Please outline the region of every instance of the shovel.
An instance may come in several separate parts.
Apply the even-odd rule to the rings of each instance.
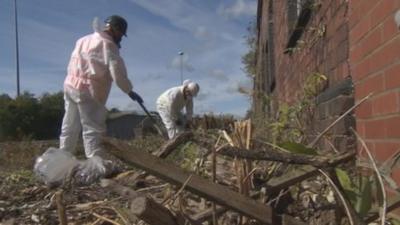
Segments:
[[[157,122],[153,117],[148,111],[145,106],[144,106],[142,102],[137,101],[130,96],[131,99],[139,104],[148,117],[149,117],[157,131],[163,138],[166,138],[166,136],[162,130],[159,126]]]

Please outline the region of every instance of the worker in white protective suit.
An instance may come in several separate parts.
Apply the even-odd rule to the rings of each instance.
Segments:
[[[184,131],[184,127],[190,126],[192,118],[193,112],[193,97],[196,97],[198,93],[200,88],[198,84],[189,80],[185,80],[181,86],[174,87],[169,89],[160,95],[157,100],[157,110],[167,130],[169,139],[173,138],[178,134]],[[184,107],[187,115],[185,117],[182,113]]]
[[[105,106],[111,87],[113,81],[115,81],[118,87],[136,101],[143,103],[142,98],[136,93],[132,91],[133,86],[127,75],[127,71],[123,60],[119,53],[120,44],[122,36],[126,36],[127,28],[127,23],[125,19],[117,15],[113,15],[106,19],[104,29],[100,30],[95,30],[95,32],[79,39],[72,53],[68,67],[68,72],[64,84],[64,90],[65,112],[62,124],[60,139],[60,149],[74,153],[79,136],[82,130],[83,140],[86,158],[90,158],[102,151],[101,142],[101,137],[106,133],[106,115],[107,111]]]

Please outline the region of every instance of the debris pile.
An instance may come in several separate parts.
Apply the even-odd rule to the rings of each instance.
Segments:
[[[135,225],[144,224],[154,225],[213,224],[227,225],[244,224],[342,224],[346,216],[330,184],[318,171],[331,168],[354,159],[354,153],[335,155],[315,156],[275,150],[267,144],[251,142],[251,122],[236,123],[233,132],[229,134],[222,131],[186,132],[165,143],[154,141],[161,144],[155,148],[142,145],[135,145],[130,142],[107,138],[104,143],[109,153],[125,164],[123,173],[103,179],[86,186],[81,186],[72,179],[63,182],[56,186],[45,186],[29,170],[22,173],[1,174],[0,199],[0,224],[131,224]]]

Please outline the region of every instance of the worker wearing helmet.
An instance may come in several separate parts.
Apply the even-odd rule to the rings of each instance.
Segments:
[[[86,158],[90,158],[102,150],[101,143],[101,138],[106,131],[106,110],[105,106],[111,87],[113,80],[121,90],[137,101],[143,103],[142,98],[136,93],[132,91],[133,86],[127,75],[127,71],[123,60],[119,53],[120,44],[122,37],[126,35],[128,25],[125,19],[116,15],[106,18],[104,29],[95,31],[94,33],[84,36],[77,41],[69,62],[67,75],[64,82],[64,91],[65,109],[60,138],[60,148],[70,152],[74,152],[81,130],[83,139]]]
[[[200,88],[198,84],[189,80],[184,80],[183,85],[170,88],[160,95],[157,100],[157,110],[168,132],[168,137],[171,139],[184,130],[185,125],[187,125],[191,123],[193,112],[193,97],[196,97],[198,93]],[[182,113],[184,107],[187,115],[185,117]]]

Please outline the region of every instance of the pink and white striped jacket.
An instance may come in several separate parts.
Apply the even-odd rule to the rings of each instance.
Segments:
[[[104,32],[95,32],[83,37],[78,40],[72,53],[68,67],[68,73],[64,82],[64,87],[71,87],[78,90],[83,90],[88,89],[94,98],[101,103],[105,105],[111,88],[112,82],[115,81],[117,85],[123,92],[127,93],[133,89],[131,82],[127,76],[127,71],[123,60],[119,54],[119,49],[108,34]]]

